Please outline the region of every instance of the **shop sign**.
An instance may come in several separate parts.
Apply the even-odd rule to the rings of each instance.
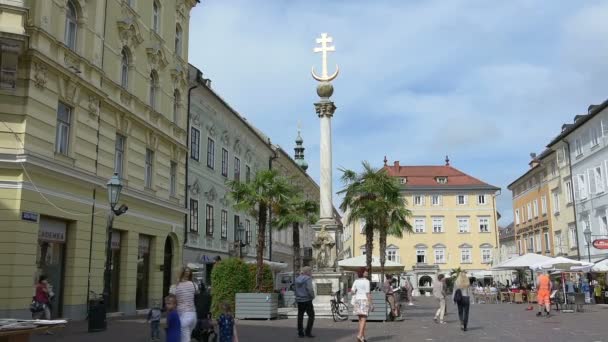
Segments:
[[[593,247],[597,249],[608,249],[608,239],[597,239],[593,241]]]
[[[44,223],[40,225],[39,233],[38,236],[39,240],[43,241],[52,242],[60,242],[62,243],[66,241],[66,224],[53,224],[47,221],[43,221]]]
[[[21,216],[22,220],[27,221],[34,222],[38,222],[38,213],[32,212],[28,212],[24,211]]]
[[[111,249],[114,250],[119,250],[120,248],[121,236],[120,232],[112,232],[111,235]]]

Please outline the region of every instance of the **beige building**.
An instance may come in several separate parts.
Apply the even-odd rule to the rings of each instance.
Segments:
[[[53,317],[84,318],[90,290],[101,294],[105,255],[106,217],[109,208],[105,185],[115,171],[121,176],[123,186],[120,203],[128,204],[129,212],[116,218],[112,238],[113,257],[111,310],[131,314],[162,298],[180,265],[186,215],[184,200],[186,145],[185,97],[188,91],[187,70],[189,14],[196,0],[112,0],[104,1],[62,0],[50,1],[0,0],[0,61],[2,67],[0,89],[0,214],[3,218],[0,224],[0,317],[28,317],[34,279],[41,274],[48,276],[54,288]]]

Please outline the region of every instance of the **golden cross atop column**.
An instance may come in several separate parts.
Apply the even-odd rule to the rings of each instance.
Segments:
[[[322,57],[322,76],[315,75],[314,66],[313,66],[311,71],[312,77],[316,80],[320,82],[330,82],[338,76],[339,70],[338,66],[336,64],[336,71],[332,75],[328,76],[327,61],[327,52],[335,52],[335,46],[328,46],[328,44],[333,42],[333,38],[326,33],[322,33],[320,38],[316,38],[316,43],[321,45],[320,47],[316,47],[312,50],[316,53],[321,51]]]

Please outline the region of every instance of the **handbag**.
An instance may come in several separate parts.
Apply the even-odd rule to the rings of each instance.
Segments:
[[[454,294],[454,302],[457,303],[461,303],[463,298],[461,289],[457,289]]]
[[[30,311],[33,313],[44,311],[44,305],[46,305],[37,301],[36,300],[34,296],[30,305]]]

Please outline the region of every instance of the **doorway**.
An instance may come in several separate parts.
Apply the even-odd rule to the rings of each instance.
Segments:
[[[37,258],[36,257],[37,270],[36,283],[41,275],[46,276],[49,283],[52,295],[50,299],[51,317],[56,318],[62,316],[63,302],[63,287],[65,268],[65,246],[67,239],[67,222],[46,217],[41,217],[40,221],[38,237]]]
[[[120,262],[121,250],[120,246],[121,240],[121,231],[112,231],[111,236],[111,274],[110,295],[109,312],[117,312],[119,307],[119,296],[120,288],[119,290],[120,278]]]
[[[163,298],[169,294],[169,290],[172,283],[172,274],[173,252],[173,243],[171,236],[168,236],[166,239],[164,249],[164,253],[163,276]],[[163,305],[164,307],[164,300]]]
[[[148,308],[148,292],[150,268],[150,250],[151,240],[150,236],[143,235],[139,235],[137,267],[136,292],[136,310],[144,309]]]

